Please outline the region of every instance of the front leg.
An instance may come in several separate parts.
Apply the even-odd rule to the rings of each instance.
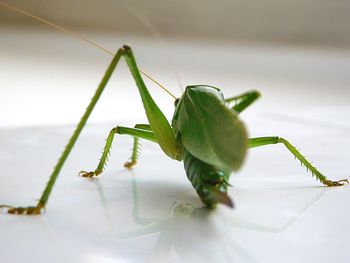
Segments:
[[[254,90],[252,91],[246,92],[240,95],[224,99],[226,100],[224,101],[230,105],[233,101],[234,105],[233,106],[229,106],[229,108],[230,108],[238,113],[240,113],[246,109],[248,107],[256,100],[261,96],[260,93],[260,92]]]
[[[106,165],[110,151],[114,138],[116,134],[122,134],[134,136],[136,139],[140,138],[151,141],[157,143],[157,142],[152,131],[150,130],[141,129],[137,128],[130,128],[119,126],[117,126],[110,131],[106,141],[102,155],[96,169],[95,170],[90,172],[82,171],[79,173],[81,176],[90,178],[94,176],[97,176],[102,173]]]

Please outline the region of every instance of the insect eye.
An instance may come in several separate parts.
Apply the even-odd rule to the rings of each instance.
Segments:
[[[180,99],[178,98],[176,99],[175,99],[174,103],[175,107],[176,107]]]

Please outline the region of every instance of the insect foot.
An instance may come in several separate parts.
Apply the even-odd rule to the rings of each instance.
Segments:
[[[329,187],[336,186],[343,186],[346,182],[346,184],[350,184],[349,183],[348,179],[342,179],[344,180],[334,181],[328,180],[324,180],[322,183],[327,186]]]
[[[129,161],[124,163],[124,167],[129,168],[127,169],[132,169],[133,167],[134,166],[138,163],[135,161]]]
[[[15,207],[4,205],[0,205],[0,209],[5,208],[8,214],[26,215],[38,215],[42,213],[42,209],[43,207],[34,206],[26,207]]]
[[[99,172],[93,171],[89,172],[85,171],[81,171],[79,172],[79,176],[81,176],[87,178],[91,178],[95,176],[97,176],[101,173]]]

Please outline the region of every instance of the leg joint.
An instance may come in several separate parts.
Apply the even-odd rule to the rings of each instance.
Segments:
[[[111,133],[119,133],[119,128],[121,127],[117,126],[113,128],[112,128],[110,132]]]

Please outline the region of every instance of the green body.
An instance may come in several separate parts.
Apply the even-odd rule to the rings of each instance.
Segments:
[[[81,171],[82,177],[92,177],[101,174],[104,170],[115,135],[127,135],[135,137],[131,160],[124,165],[129,168],[136,164],[139,156],[139,139],[148,140],[158,144],[162,150],[168,157],[179,161],[183,160],[187,176],[205,205],[212,208],[218,203],[222,203],[232,207],[232,202],[227,194],[228,181],[231,173],[238,170],[242,165],[248,148],[260,147],[265,145],[281,143],[323,184],[329,186],[343,185],[348,180],[333,181],[329,180],[323,175],[293,146],[286,140],[276,136],[270,137],[248,138],[246,129],[237,116],[260,96],[259,92],[255,91],[248,92],[241,95],[225,99],[219,88],[202,85],[188,86],[181,98],[175,100],[175,111],[171,125],[151,96],[143,80],[130,47],[124,45],[115,55],[89,104],[58,161],[36,206],[22,207],[14,207],[0,204],[0,208],[7,208],[9,213],[20,214],[40,214],[45,207],[51,194],[54,185],[62,168],[88,119],[106,86],[120,59],[124,58],[137,85],[149,124],[136,124],[134,128],[117,126],[111,129],[107,137],[102,155],[95,170],[90,172]],[[235,102],[233,106],[229,106],[231,102]]]
[[[188,178],[198,194],[200,198],[204,204],[211,208],[215,207],[218,202],[222,203],[227,205],[233,208],[233,204],[227,193],[229,183],[228,183],[231,171],[220,169],[214,166],[204,162],[200,160],[192,155],[185,149],[183,151],[183,159],[185,171]]]
[[[241,121],[239,120],[238,115],[233,109],[229,109],[221,91],[214,87],[200,85],[195,86],[188,86],[181,98],[177,101],[174,115],[172,121],[172,125],[177,142],[181,147],[186,174],[203,202],[210,207],[215,206],[219,199],[232,207],[232,203],[227,196],[227,187],[230,174],[240,168],[244,160],[246,154],[248,141],[246,129]]]

